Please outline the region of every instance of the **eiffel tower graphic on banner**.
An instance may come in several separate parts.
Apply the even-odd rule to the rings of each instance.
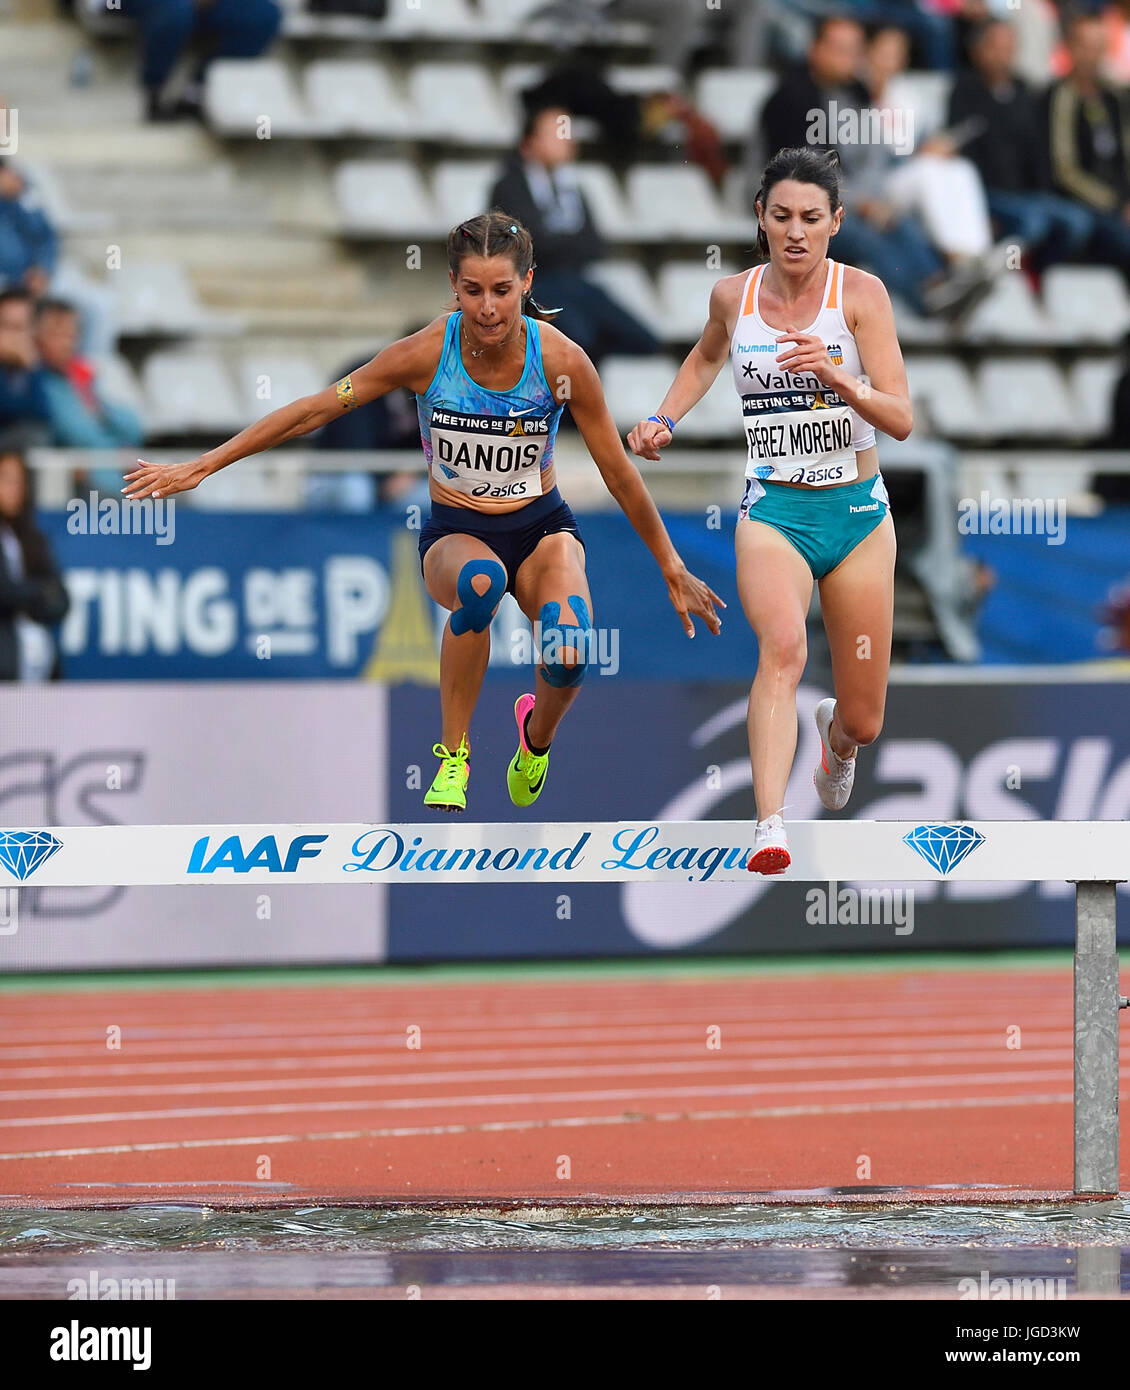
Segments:
[[[419,570],[417,544],[407,532],[394,536],[392,552],[392,584],[388,611],[375,640],[373,650],[362,672],[362,679],[389,683],[406,682],[427,685],[439,685],[439,657],[430,605]]]

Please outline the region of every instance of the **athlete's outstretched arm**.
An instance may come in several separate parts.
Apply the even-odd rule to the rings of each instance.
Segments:
[[[270,449],[325,425],[344,411],[366,403],[402,385],[423,390],[434,373],[437,352],[436,327],[434,323],[421,331],[391,344],[349,376],[323,390],[276,409],[223,444],[187,462],[174,465],[158,465],[139,459],[137,468],[125,476],[126,486],[122,489],[128,498],[163,497],[192,489],[212,473],[239,460]]]
[[[589,357],[573,342],[562,339],[558,360],[562,373],[570,382],[569,407],[583,439],[607,487],[659,565],[668,586],[669,595],[690,637],[696,633],[689,614],[695,613],[704,618],[711,631],[717,634],[722,625],[713,605],[727,606],[705,583],[689,572],[673,545],[654,502],[637,469],[626,454],[606,403],[598,375]]]
[[[740,287],[741,277],[734,276],[716,283],[711,292],[708,320],[698,341],[686,357],[656,412],[676,423],[700,401],[710,388],[728,359],[730,350],[728,316]],[[641,421],[629,433],[627,443],[638,456],[654,461],[660,458],[659,450],[671,441],[672,434],[661,422]]]

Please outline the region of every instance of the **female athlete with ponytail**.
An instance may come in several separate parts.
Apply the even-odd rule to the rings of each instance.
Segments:
[[[444,811],[464,811],[469,773],[469,728],[490,654],[490,621],[507,590],[539,630],[541,651],[535,690],[515,702],[519,747],[506,772],[513,804],[528,807],[543,790],[552,740],[563,715],[577,696],[594,638],[584,548],[574,516],[555,485],[554,438],[566,402],[604,482],[655,559],[688,635],[695,636],[690,614],[702,616],[713,633],[720,631],[718,596],[684,567],[635,466],[625,453],[592,363],[582,350],[547,321],[549,314],[531,298],[534,253],[529,231],[501,211],[473,217],[451,231],[447,245],[450,280],[459,308],[379,352],[371,362],[327,390],[281,407],[221,446],[188,463],[167,467],[143,462],[127,476],[127,497],[162,497],[193,488],[219,468],[319,428],[337,415],[403,385],[416,393],[423,449],[429,467],[432,510],[419,538],[423,576],[430,597],[452,612],[442,637],[440,668],[442,740],[433,747],[441,765],[423,801]]]
[[[747,714],[757,820],[751,872],[782,873],[791,862],[781,814],[797,741],[796,691],[806,663],[806,619],[814,582],[819,584],[822,613],[831,653],[835,698],[822,701],[815,712],[822,753],[813,780],[826,808],[842,810],[851,794],[857,749],[876,740],[883,721],[892,632],[895,535],[874,442],[875,429],[904,440],[913,426],[908,388],[888,294],[879,278],[827,258],[842,219],[836,156],[807,149],[784,149],[768,162],[756,200],[762,265],[718,281],[711,294],[708,322],[654,416],[633,428],[627,443],[639,456],[654,460],[672,437],[679,421],[705,394],[728,360],[742,405],[749,458],[735,536],[738,589],[760,651]]]

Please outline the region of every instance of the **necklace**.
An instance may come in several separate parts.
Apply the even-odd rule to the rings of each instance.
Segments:
[[[498,349],[507,345],[518,337],[523,329],[520,320],[516,332],[500,343],[490,345],[478,350],[474,349],[462,323],[460,325],[463,337],[473,358],[477,359],[483,356],[489,350]]]

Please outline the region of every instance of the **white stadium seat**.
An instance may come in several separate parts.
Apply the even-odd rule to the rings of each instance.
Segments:
[[[500,167],[497,161],[446,161],[436,166],[432,179],[433,196],[437,209],[449,228],[488,209],[489,196]]]
[[[111,402],[129,407],[140,417],[143,423],[148,421],[149,415],[143,391],[131,366],[121,355],[116,353],[93,358],[92,362],[95,372],[95,382],[97,393]]]
[[[619,429],[624,432],[653,413],[673,381],[679,365],[672,357],[631,357],[609,356],[602,361],[601,376],[606,400]]]
[[[116,292],[118,333],[130,335],[194,333],[222,326],[225,322],[222,318],[213,326],[213,316],[199,303],[185,270],[178,262],[134,261],[126,257],[121,267],[108,277],[107,283]]]
[[[1105,436],[1111,428],[1115,389],[1123,371],[1123,363],[1116,356],[1081,360],[1074,363],[1068,373],[1069,386],[1074,403],[1075,416],[1081,431],[1089,438]]]
[[[735,267],[729,264],[717,269],[710,269],[699,262],[667,262],[661,267],[658,277],[659,308],[665,336],[668,340],[681,341],[697,340],[708,318],[710,296],[714,285],[722,277],[734,272]]]
[[[342,217],[343,228],[347,234],[392,237],[434,237],[445,235],[449,227],[437,210],[416,165],[408,160],[358,160],[342,162],[335,171],[334,180],[336,201]]]
[[[649,275],[636,260],[602,260],[585,269],[586,277],[599,285],[621,306],[658,336],[662,336],[657,306],[657,297],[655,287]]]
[[[310,357],[297,354],[283,356],[275,354],[266,355],[246,354],[240,363],[239,378],[242,388],[244,408],[248,421],[258,419],[278,408],[302,397],[318,393],[330,384]]]
[[[970,341],[998,340],[1029,343],[1043,347],[1054,338],[1054,326],[1048,322],[1041,305],[1031,288],[1026,276],[1018,270],[1008,270],[997,276],[990,293],[973,311],[966,323],[963,336]]]
[[[391,36],[402,37],[413,36],[456,39],[485,37],[486,26],[468,0],[389,0],[384,30]]]
[[[941,435],[971,438],[984,438],[993,432],[987,425],[976,386],[968,370],[956,358],[943,355],[917,355],[907,359],[906,366],[912,404],[925,403],[932,424]],[[916,421],[916,429],[925,422]]]
[[[913,115],[912,129],[908,132],[913,138],[913,147],[917,147],[931,134],[937,132],[946,125],[949,93],[953,85],[953,75],[946,72],[912,71],[899,74],[891,79],[883,100],[884,107],[905,111]]]
[[[149,428],[153,434],[183,433],[189,431],[214,432],[226,435],[247,426],[246,412],[237,399],[226,368],[217,355],[200,349],[190,351],[162,351],[151,354],[144,364],[143,382],[149,409]]]
[[[676,436],[680,441],[691,440],[724,439],[732,441],[735,472],[741,471],[744,432],[741,402],[734,385],[731,368],[727,361],[703,398],[679,422]]]
[[[1122,274],[1113,267],[1089,267],[1061,265],[1052,267],[1045,273],[1042,286],[1045,311],[1054,328],[1057,339],[1069,341],[1092,341],[1102,343],[1117,343],[1130,329],[1130,300]]]
[[[993,422],[992,433],[1006,438],[1017,437],[1046,440],[1080,435],[1080,430],[1061,372],[1052,362],[1040,357],[1023,358],[989,358],[982,363],[977,374],[978,387],[987,418]]]
[[[219,134],[263,138],[259,134],[265,118],[269,120],[271,137],[317,135],[320,129],[318,121],[298,95],[289,71],[283,63],[272,59],[218,59],[209,65],[205,81],[204,106],[210,127]]]
[[[626,183],[629,207],[640,240],[686,240],[710,243],[717,239],[731,239],[737,236],[757,233],[754,219],[737,219],[722,206],[706,173],[697,166],[669,165],[637,165],[629,170]]]
[[[762,108],[779,80],[771,71],[724,68],[705,71],[699,76],[696,89],[696,106],[701,113],[716,126],[724,140],[744,143],[750,139],[760,118]]]
[[[615,91],[622,94],[646,96],[656,93],[681,91],[683,83],[677,68],[660,66],[631,65],[610,67],[605,70],[604,77],[610,87]]]
[[[409,77],[409,99],[416,138],[442,141],[445,145],[508,146],[515,144],[521,132],[516,104],[503,95],[486,69],[479,64],[454,62],[422,62],[414,66]]]
[[[600,232],[610,240],[634,240],[637,236],[637,230],[615,177],[609,167],[596,163],[577,162],[574,166],[575,176],[587,202],[594,221]]]
[[[376,62],[348,60],[317,60],[308,64],[305,70],[305,94],[307,108],[318,118],[324,133],[391,138],[410,138],[414,131],[409,112],[387,68]]]

